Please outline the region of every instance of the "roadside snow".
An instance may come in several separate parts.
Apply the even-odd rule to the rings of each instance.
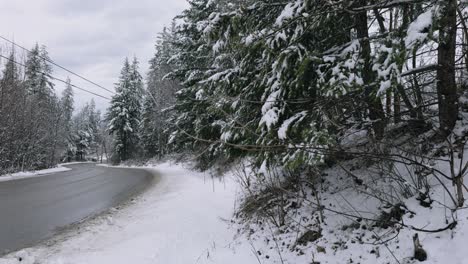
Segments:
[[[34,263],[49,264],[69,264],[136,263],[140,264],[151,263],[221,263],[225,264],[258,263],[248,243],[236,244],[232,243],[236,230],[230,228],[237,188],[235,182],[228,177],[223,180],[212,180],[209,175],[193,172],[176,165],[166,163],[153,168],[160,177],[146,192],[134,200],[127,206],[114,208],[107,214],[91,220],[41,245],[11,254],[0,260],[0,264]]]
[[[42,176],[54,173],[72,170],[70,168],[64,167],[62,166],[67,164],[62,164],[55,168],[41,170],[33,171],[27,171],[10,174],[0,176],[0,182],[22,179],[35,177]]]
[[[361,221],[329,211],[324,211],[326,224],[320,229],[321,237],[314,242],[304,245],[297,244],[298,238],[307,230],[314,230],[315,211],[306,206],[291,211],[287,218],[297,225],[291,229],[277,229],[266,222],[253,220],[245,228],[231,221],[234,210],[238,185],[232,177],[213,180],[209,175],[188,170],[179,165],[165,163],[152,168],[158,177],[145,193],[123,205],[113,208],[107,213],[87,221],[38,246],[22,250],[0,258],[0,264],[77,264],[128,263],[149,264],[160,263],[181,264],[190,263],[201,264],[214,263],[218,264],[295,263],[359,263],[363,264],[390,263],[419,263],[412,259],[413,251],[412,236],[417,232],[409,229],[382,229],[372,226],[372,222]],[[458,211],[454,218],[459,221],[455,229],[437,233],[419,232],[421,242],[429,257],[428,263],[467,264],[463,247],[467,243],[468,225],[468,209]],[[343,173],[338,167],[327,170],[330,189],[322,195],[321,200],[327,208],[366,218],[373,218],[386,209],[377,200],[346,186]],[[421,207],[415,198],[406,199],[405,204],[412,213],[404,215],[403,221],[406,225],[427,229],[435,229],[445,226],[448,216],[447,208],[436,201],[446,201],[440,186],[435,186],[430,196],[434,201],[430,209]],[[364,180],[364,184],[370,186],[372,181],[372,172],[357,170],[353,171]],[[238,228],[242,228],[243,233],[239,235]],[[398,234],[395,239],[385,240]]]

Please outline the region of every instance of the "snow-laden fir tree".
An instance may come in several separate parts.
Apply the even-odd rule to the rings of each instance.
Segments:
[[[61,135],[61,139],[63,155],[63,159],[69,162],[74,158],[75,158],[74,153],[75,148],[73,142],[72,126],[74,106],[74,94],[73,89],[70,78],[67,78],[66,82],[66,86],[63,92],[62,91],[62,96],[60,100],[62,112],[62,118],[61,127],[62,131]]]
[[[25,77],[25,84],[29,91],[33,94],[35,94],[43,98],[47,97],[51,95],[53,90],[53,84],[50,78],[52,72],[52,68],[49,62],[50,59],[47,51],[45,46],[40,47],[37,43],[32,50],[28,53],[26,62]]]
[[[97,159],[100,155],[99,150],[102,143],[101,126],[102,124],[100,111],[96,110],[94,99],[90,103],[85,104],[81,110],[73,117],[73,127],[71,133],[72,140],[71,149],[70,149],[75,159],[80,160]]]
[[[107,113],[108,127],[108,132],[114,135],[114,152],[116,161],[123,161],[133,157],[139,150],[139,131],[141,120],[141,105],[143,89],[143,82],[138,70],[138,62],[136,58],[130,63],[127,57],[124,63],[118,83],[116,85],[116,95],[113,96]]]
[[[100,125],[101,127],[102,120],[101,115],[102,117],[101,111],[96,109],[96,104],[94,100],[95,99],[91,99],[90,105],[89,118],[89,122],[91,130],[92,130],[93,136],[94,141],[92,145],[92,150],[96,157],[100,156],[100,153],[99,153],[101,146],[103,142],[103,136],[100,130]]]
[[[217,155],[214,145],[210,144],[209,141],[219,139],[222,122],[220,122],[222,114],[212,102],[203,99],[212,97],[211,91],[206,89],[202,82],[213,67],[213,57],[211,53],[212,48],[204,37],[204,31],[211,13],[215,11],[216,2],[207,0],[193,0],[188,2],[190,3],[190,8],[184,11],[177,19],[178,24],[176,28],[174,42],[175,48],[179,51],[171,60],[176,68],[171,77],[180,82],[182,87],[176,94],[177,100],[174,108],[176,113],[171,121],[174,125],[174,130],[169,140],[172,144],[173,148],[177,150],[196,151],[200,167],[205,168],[211,164],[218,157],[223,155]],[[195,138],[202,138],[206,140],[192,140]]]
[[[74,107],[74,93],[73,88],[71,84],[71,79],[67,78],[66,82],[66,86],[62,93],[61,102],[63,114],[63,118],[64,128],[68,133],[71,129],[71,125],[73,115]]]
[[[20,72],[17,66],[13,61],[16,59],[15,53],[13,50],[5,63],[1,73],[0,86],[0,174],[4,174],[19,168],[23,165],[22,157],[25,153],[24,142],[27,133],[26,128],[28,124],[24,114],[30,106],[27,102],[27,93],[22,84],[20,77]]]
[[[54,85],[51,78],[52,70],[48,53],[45,46],[40,47],[37,43],[27,56],[25,64],[25,86],[29,94],[29,98],[34,108],[29,116],[30,116],[35,128],[28,137],[25,145],[32,149],[26,150],[27,155],[34,155],[36,160],[32,166],[45,168],[54,164],[58,154],[56,150],[58,143],[56,137],[58,134],[59,127],[57,123],[61,116],[59,100],[54,91]]]
[[[338,149],[342,149],[348,135],[365,129],[375,141],[383,140],[389,124],[407,125],[413,133],[419,133],[431,127],[431,112],[428,107],[434,100],[438,102],[439,120],[449,131],[456,119],[454,72],[446,69],[454,69],[454,4],[459,1],[444,2],[428,1],[381,3],[371,8],[372,1],[312,1],[308,0],[272,1],[214,1],[192,0],[188,9],[179,16],[174,45],[179,52],[170,60],[176,67],[172,74],[182,85],[175,106],[173,141],[176,150],[203,150],[197,156],[202,163],[209,164],[216,157],[227,155],[230,159],[242,156],[255,156],[257,166],[275,164],[292,168],[298,168],[323,162],[325,157],[332,159]],[[440,51],[437,58],[437,43],[447,43],[451,52]],[[437,60],[453,66],[440,68],[436,77]],[[448,79],[442,84],[435,79]],[[444,93],[451,94],[445,101]],[[432,34],[448,31],[442,35]]]
[[[173,117],[173,112],[171,108],[175,102],[175,94],[180,88],[178,82],[172,79],[170,74],[175,68],[171,59],[178,53],[173,44],[174,42],[175,26],[174,22],[170,29],[165,28],[159,36],[155,46],[156,51],[154,56],[150,61],[150,69],[147,76],[147,93],[144,99],[142,120],[141,137],[145,157],[152,157],[156,155],[162,156],[168,152],[168,142],[170,134],[174,129],[169,120]]]

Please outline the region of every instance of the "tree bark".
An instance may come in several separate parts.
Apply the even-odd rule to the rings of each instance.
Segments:
[[[368,20],[367,11],[356,14],[356,23],[357,37],[359,38],[361,47],[361,57],[364,62],[364,66],[362,75],[365,87],[365,99],[368,106],[369,115],[375,136],[378,140],[383,138],[385,127],[386,125],[384,109],[380,98],[376,94],[376,88],[375,83],[376,79],[376,75],[372,68],[371,48],[369,39],[368,24]],[[367,0],[361,0],[357,2],[359,6],[364,6],[367,4]]]
[[[437,88],[439,112],[440,131],[443,136],[446,136],[450,134],[455,126],[458,116],[459,109],[455,70],[456,43],[457,23],[457,0],[447,0],[441,2],[441,15],[439,23],[439,37],[438,58],[437,81]]]

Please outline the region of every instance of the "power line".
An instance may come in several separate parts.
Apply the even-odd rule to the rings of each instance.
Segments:
[[[98,87],[99,88],[104,90],[113,94],[117,94],[115,92],[104,87],[74,72],[56,63],[49,58],[46,58],[39,55],[36,55],[40,58],[43,59],[57,67],[67,72],[84,80]],[[0,38],[24,50],[28,52],[28,53],[32,53],[32,51],[0,35]]]
[[[58,78],[46,73],[38,71],[34,71],[34,72],[45,75],[54,80],[67,84],[71,85],[72,87],[77,89],[91,94],[102,98],[108,100],[110,100],[110,98],[106,97],[88,90],[77,86],[66,81]],[[9,58],[0,54],[0,57],[10,61],[25,68],[28,67],[24,64],[16,61],[11,58]]]

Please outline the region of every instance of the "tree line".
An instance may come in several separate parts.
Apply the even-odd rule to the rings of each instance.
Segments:
[[[446,1],[380,1],[366,0],[344,1],[300,0],[281,1],[269,0],[222,1],[189,0],[190,7],[174,18],[173,24],[159,35],[147,80],[147,91],[144,97],[140,131],[142,156],[165,155],[169,153],[193,153],[201,169],[205,169],[220,161],[229,162],[246,157],[253,158],[256,169],[274,166],[298,169],[323,163],[347,151],[348,138],[364,131],[373,142],[389,142],[396,131],[405,131],[414,136],[431,131],[430,139],[440,141],[451,135],[461,115],[460,98],[467,88],[468,32],[466,23],[467,1],[450,0]]]
[[[4,60],[3,69],[0,76],[0,175],[18,171],[42,169],[53,167],[59,162],[86,160],[87,155],[94,154],[95,158],[102,157],[105,152],[106,137],[102,132],[106,127],[101,113],[97,109],[93,100],[75,113],[74,100],[74,91],[70,78],[66,82],[66,86],[60,97],[55,89],[51,60],[45,46],[36,45],[26,54],[18,54],[13,47],[8,56],[1,56]]]
[[[70,90],[60,98],[53,92],[53,84],[48,77],[53,68],[43,58],[48,56],[46,50],[37,46],[27,57],[24,73],[7,59],[2,76],[0,110],[3,114],[0,121],[2,168],[26,168],[51,166],[66,150],[69,159],[112,140],[112,155],[115,162],[138,158],[161,157],[176,153],[193,153],[201,169],[205,169],[220,161],[228,163],[246,157],[253,158],[256,167],[281,166],[295,170],[322,163],[344,151],[350,135],[364,131],[374,142],[386,142],[397,128],[417,135],[434,130],[433,138],[444,138],[451,134],[460,116],[460,99],[467,86],[467,50],[466,1],[391,1],[356,0],[352,1],[326,1],[316,0],[264,1],[254,0],[230,1],[189,0],[189,6],[158,37],[146,80],[141,77],[138,59],[125,61],[106,116],[96,113],[92,104],[78,114],[79,118],[70,113]],[[78,120],[87,119],[86,125],[77,125]],[[69,138],[70,130],[74,130],[74,139]]]

